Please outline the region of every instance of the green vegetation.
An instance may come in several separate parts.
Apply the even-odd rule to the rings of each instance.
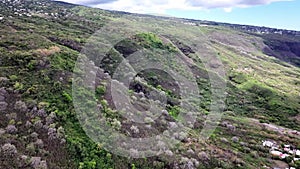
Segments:
[[[137,34],[137,38],[138,44],[146,48],[156,48],[170,51],[171,52],[177,52],[176,47],[175,47],[171,44],[164,44],[163,42],[156,34],[152,33],[140,33],[142,34]]]
[[[180,24],[172,19],[159,19],[145,16],[148,26],[161,25],[161,29],[170,24],[178,24],[178,28],[164,30],[164,36],[151,32],[142,32],[118,42],[105,56],[101,62],[95,64],[111,76],[124,58],[144,48],[166,54],[163,58],[152,58],[167,64],[185,76],[188,71],[172,58],[182,52],[184,61],[192,71],[199,88],[199,97],[189,102],[195,109],[199,110],[196,122],[190,129],[186,138],[178,132],[176,136],[183,139],[175,148],[162,156],[140,159],[131,159],[112,154],[104,149],[103,143],[94,143],[83,130],[82,125],[101,131],[98,125],[88,121],[88,119],[97,119],[100,113],[107,118],[107,124],[126,135],[147,137],[163,132],[175,122],[180,120],[179,111],[186,112],[180,106],[180,91],[179,86],[172,77],[162,70],[153,69],[140,72],[135,76],[138,80],[131,82],[129,91],[118,91],[129,93],[134,104],[141,112],[149,107],[147,99],[156,94],[161,97],[154,98],[158,101],[165,101],[167,113],[163,114],[163,121],[147,118],[147,127],[142,127],[127,121],[115,108],[109,93],[110,78],[107,74],[98,72],[95,84],[95,94],[83,87],[73,93],[74,95],[91,99],[77,106],[87,115],[85,124],[80,123],[73,104],[72,82],[80,83],[84,81],[85,77],[71,78],[77,57],[90,36],[110,21],[121,20],[123,16],[129,16],[134,20],[139,20],[139,16],[48,1],[24,1],[22,8],[31,9],[33,15],[16,15],[0,2],[0,12],[5,18],[0,25],[0,84],[6,92],[1,98],[0,108],[6,110],[0,112],[0,150],[9,148],[14,156],[0,157],[0,168],[18,168],[21,156],[40,157],[47,162],[49,168],[79,168],[83,169],[138,168],[169,168],[182,167],[192,163],[194,168],[259,168],[272,165],[272,160],[267,149],[261,146],[261,141],[269,139],[274,140],[281,144],[290,144],[300,147],[299,138],[290,132],[290,129],[299,130],[300,91],[299,84],[300,71],[297,60],[292,62],[295,66],[283,60],[266,55],[261,48],[264,44],[278,47],[283,43],[300,41],[296,38],[287,37],[266,37],[217,26],[198,27]],[[205,53],[195,53],[185,40],[199,35],[209,37],[206,43],[215,51],[214,55],[222,60],[227,73],[226,100],[225,115],[210,139],[204,141],[198,139],[204,124],[214,124],[214,121],[204,121],[209,114],[212,98],[211,84],[208,73],[201,60]],[[54,129],[61,136],[60,140],[50,140],[51,133],[42,127]],[[288,128],[283,132],[279,132],[262,123],[267,123]],[[90,112],[90,108],[97,105],[101,112]],[[32,138],[37,134],[43,142],[44,146]],[[299,162],[295,162],[290,166],[299,166]],[[77,70],[73,73],[79,73],[84,70]],[[276,47],[276,54],[280,53]],[[25,162],[24,166],[31,164]],[[43,3],[43,8],[38,2]],[[19,153],[14,153],[16,148]]]

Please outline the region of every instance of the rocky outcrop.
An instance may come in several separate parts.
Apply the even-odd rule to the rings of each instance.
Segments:
[[[283,61],[287,62],[296,66],[300,67],[300,41],[293,41],[289,40],[279,39],[280,37],[275,38],[269,37],[265,37],[265,44],[268,46],[263,49],[263,52],[268,55],[273,56]]]

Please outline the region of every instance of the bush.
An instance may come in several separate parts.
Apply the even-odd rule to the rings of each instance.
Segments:
[[[247,81],[247,79],[246,75],[242,74],[244,73],[236,72],[234,72],[230,74],[229,77],[230,80],[238,84],[241,84]]]
[[[12,134],[16,133],[18,131],[16,127],[13,125],[8,125],[6,128],[7,133]]]
[[[17,80],[19,78],[15,75],[11,75],[10,77],[9,75],[9,79],[13,81]]]
[[[5,156],[12,156],[17,154],[17,150],[15,146],[9,143],[4,144],[1,148],[1,154]]]
[[[104,95],[106,91],[106,87],[102,85],[98,85],[100,86],[97,86],[96,90],[96,94],[99,96],[103,96]]]
[[[68,102],[72,102],[72,98],[67,92],[63,91],[63,95],[62,93],[64,100],[66,100]]]
[[[34,70],[38,64],[37,60],[32,60],[27,64],[27,68],[30,70]]]
[[[16,82],[14,85],[14,89],[17,90],[22,90],[23,88],[23,84],[22,83]]]

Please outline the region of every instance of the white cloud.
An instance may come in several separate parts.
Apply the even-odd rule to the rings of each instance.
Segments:
[[[175,4],[173,0],[119,0],[114,2],[105,4],[101,4],[94,6],[99,8],[117,10],[132,12],[139,13],[163,13],[168,9],[184,9],[181,7],[185,6],[184,8],[185,10],[188,6],[186,4],[185,0],[177,0]]]
[[[220,8],[227,12],[231,12],[233,8],[241,8],[254,6],[261,5],[266,5],[274,2],[283,1],[293,1],[291,0],[62,0],[62,1],[87,5],[104,9],[124,11],[138,13],[165,13],[166,10],[170,9],[193,10],[209,9]]]
[[[232,8],[231,7],[229,8],[224,8],[224,11],[230,13],[228,12],[232,12]]]
[[[87,5],[89,6],[102,4],[109,3],[116,1],[118,0],[60,0],[58,1],[62,1],[75,4]]]
[[[189,5],[192,6],[196,7],[215,8],[224,8],[243,7],[260,5],[264,5],[269,4],[273,2],[284,1],[291,1],[289,0],[186,0]]]

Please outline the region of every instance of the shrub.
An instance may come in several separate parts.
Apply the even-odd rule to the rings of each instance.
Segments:
[[[33,143],[28,143],[30,144],[26,145],[26,151],[28,151],[28,152],[33,154],[34,152],[35,154],[35,147]]]
[[[37,129],[41,129],[43,126],[43,124],[41,120],[37,120],[34,124],[34,127]]]
[[[63,91],[63,95],[62,93],[64,99],[68,102],[72,102],[72,98],[67,92]]]
[[[247,81],[247,79],[246,75],[242,74],[244,73],[236,72],[234,72],[230,74],[229,77],[230,80],[238,84],[241,84]]]
[[[27,64],[27,68],[30,70],[34,70],[35,68],[38,64],[37,60],[32,60]]]
[[[98,85],[100,86],[97,86],[96,90],[96,94],[100,96],[103,96],[104,95],[106,91],[106,87],[102,85]]]
[[[1,148],[1,154],[3,154],[5,156],[12,156],[17,154],[17,148],[13,145],[9,143],[4,144]]]
[[[19,82],[16,82],[14,85],[14,89],[17,90],[22,90],[23,88],[23,84]]]
[[[170,116],[171,116],[175,119],[178,119],[178,116],[180,112],[180,108],[178,106],[174,106],[174,107],[169,108],[168,112]]]
[[[15,109],[22,112],[26,112],[27,111],[27,107],[25,103],[22,101],[17,101],[14,106]]]
[[[44,147],[44,143],[41,139],[37,139],[35,143],[34,144],[37,148],[41,148],[40,149]]]
[[[16,133],[18,131],[16,127],[13,125],[8,125],[6,128],[7,133],[12,134]]]
[[[17,80],[19,78],[15,75],[11,75],[10,77],[9,75],[9,79],[13,81]]]

